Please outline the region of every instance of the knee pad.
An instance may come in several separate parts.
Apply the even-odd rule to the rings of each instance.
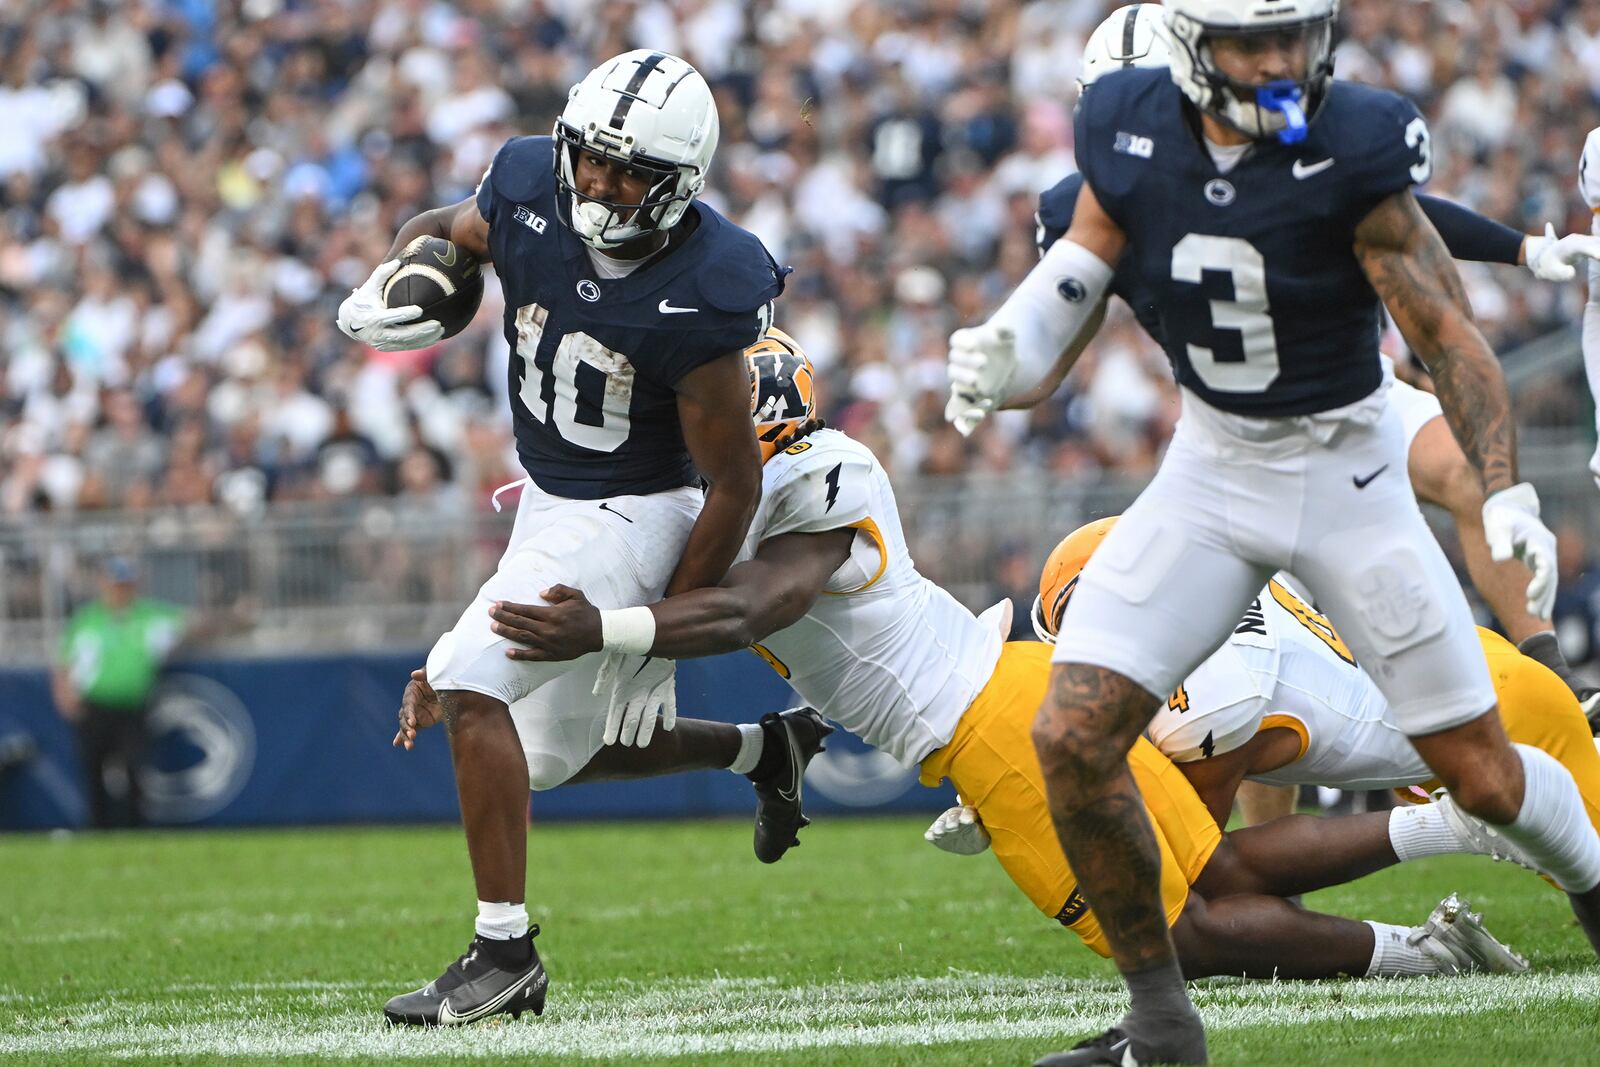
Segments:
[[[567,782],[580,768],[571,765],[570,761],[558,753],[527,749],[525,755],[529,777],[529,789],[536,792],[553,789]]]
[[[1430,573],[1423,559],[1409,547],[1397,546],[1357,572],[1353,583],[1367,634],[1382,656],[1391,656],[1421,644],[1445,630],[1447,617],[1424,576]]]

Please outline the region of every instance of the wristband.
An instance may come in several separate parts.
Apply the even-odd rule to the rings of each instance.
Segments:
[[[621,609],[601,610],[602,647],[606,650],[641,655],[647,654],[654,643],[656,627],[656,619],[647,605]]]

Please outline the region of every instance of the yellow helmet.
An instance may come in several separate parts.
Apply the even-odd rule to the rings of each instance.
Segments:
[[[777,444],[791,436],[816,415],[815,377],[813,365],[795,340],[777,327],[769,327],[759,341],[744,350],[752,386],[751,408],[763,464],[777,453]]]
[[[1117,521],[1117,515],[1085,524],[1061,540],[1048,556],[1040,577],[1040,591],[1032,606],[1031,619],[1036,634],[1043,642],[1054,643],[1069,598],[1085,565]]]

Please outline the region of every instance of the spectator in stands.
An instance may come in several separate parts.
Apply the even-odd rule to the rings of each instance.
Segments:
[[[147,742],[146,717],[161,668],[185,635],[185,613],[175,605],[138,595],[139,573],[130,557],[118,555],[105,559],[99,597],[75,612],[66,628],[52,680],[53,695],[61,716],[76,727],[93,828],[138,827],[145,822],[139,779]]]

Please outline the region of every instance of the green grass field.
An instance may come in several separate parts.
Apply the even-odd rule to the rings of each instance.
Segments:
[[[1123,1000],[1114,971],[1030,907],[989,857],[953,858],[923,843],[921,819],[820,820],[782,864],[763,868],[752,859],[746,822],[537,827],[530,838],[530,913],[545,927],[539,945],[553,980],[546,1015],[452,1031],[388,1031],[380,1019],[383,1000],[435,976],[469,940],[473,897],[461,835],[453,828],[168,834],[0,839],[0,1062],[61,1064],[130,1059],[184,1064],[483,1060],[543,1064],[612,1059],[683,1064],[1021,1064],[1112,1022]],[[1360,917],[1415,923],[1452,888],[1467,894],[1494,931],[1534,960],[1528,976],[1303,984],[1213,981],[1195,985],[1216,1064],[1600,1064],[1600,971],[1559,896],[1522,870],[1455,856],[1405,867],[1311,899],[1311,905]]]

